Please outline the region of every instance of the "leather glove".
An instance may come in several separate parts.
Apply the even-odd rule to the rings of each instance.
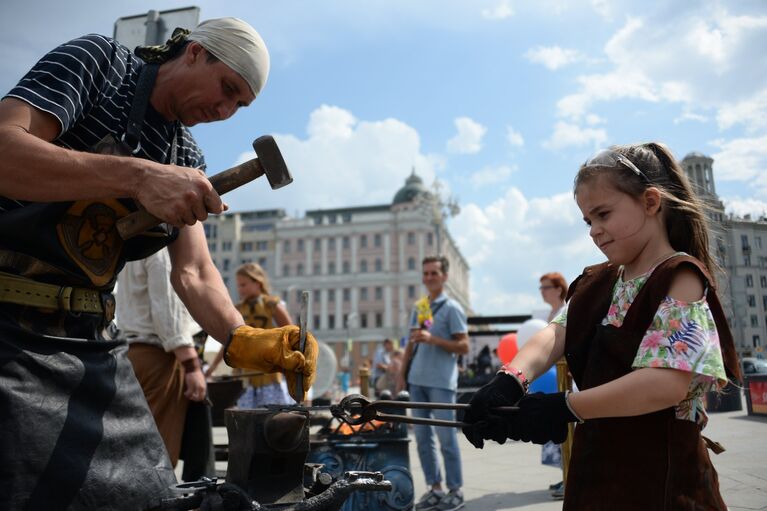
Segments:
[[[292,325],[270,329],[255,328],[243,325],[233,331],[225,348],[224,359],[229,366],[238,368],[262,371],[266,373],[280,372],[284,370],[290,395],[299,403],[305,399],[305,394],[315,381],[318,350],[317,341],[311,333],[307,332],[304,353],[299,352],[299,327]],[[299,373],[303,374],[303,389],[297,389],[297,377]]]
[[[568,423],[581,421],[572,413],[567,405],[565,392],[546,394],[539,392],[524,397],[518,403],[519,411],[508,418],[508,428],[509,438],[542,445],[550,441],[559,444],[565,441],[568,431]]]
[[[484,445],[484,440],[493,440],[503,445],[508,436],[507,431],[507,418],[491,413],[490,409],[494,407],[515,405],[525,394],[523,386],[514,376],[500,372],[491,381],[482,387],[474,394],[469,403],[469,406],[462,421],[471,425],[461,428],[465,436],[476,448],[482,449]]]

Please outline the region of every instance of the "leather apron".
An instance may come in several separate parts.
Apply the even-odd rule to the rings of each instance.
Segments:
[[[576,426],[563,506],[565,511],[614,510],[727,510],[720,494],[717,474],[712,464],[698,423],[676,418],[674,407],[634,417],[592,419]],[[632,303],[621,327],[600,325],[610,305],[618,273],[617,268],[608,263],[587,268],[571,287],[565,349],[568,366],[579,389],[584,390],[604,384],[628,374],[645,332],[649,327],[660,304],[667,294],[676,269],[683,264],[697,270],[708,284],[712,282],[702,264],[695,258],[683,255],[670,258],[655,269]],[[739,373],[733,342],[721,306],[712,286],[707,284],[707,300],[716,322],[728,377],[736,380]]]

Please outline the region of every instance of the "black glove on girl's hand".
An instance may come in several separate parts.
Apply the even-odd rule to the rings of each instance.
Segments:
[[[507,418],[491,413],[490,408],[515,405],[525,393],[521,383],[514,377],[505,373],[498,373],[491,381],[482,387],[474,394],[469,403],[470,407],[465,413],[463,421],[470,425],[461,429],[465,436],[475,447],[481,449],[484,445],[484,440],[494,440],[499,443],[503,444],[508,436],[507,427]]]
[[[524,397],[518,403],[519,411],[508,417],[508,434],[509,438],[542,445],[550,441],[560,445],[566,439],[568,431],[568,422],[579,422],[579,418],[572,413],[566,403],[566,396],[564,392],[548,394],[538,392]]]

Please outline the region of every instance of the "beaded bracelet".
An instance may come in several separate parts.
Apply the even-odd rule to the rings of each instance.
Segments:
[[[521,370],[518,369],[509,365],[504,365],[500,371],[513,377],[518,381],[522,388],[525,394],[527,393],[530,385],[530,382]]]

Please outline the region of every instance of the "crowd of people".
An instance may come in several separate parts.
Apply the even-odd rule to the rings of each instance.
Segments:
[[[198,347],[204,331],[223,344],[208,373],[222,360],[250,379],[240,406],[303,402],[315,376],[318,344],[310,332],[303,352],[299,347],[299,331],[279,298],[270,295],[268,276],[257,264],[247,264],[236,272],[240,303],[235,306],[210,256],[201,222],[227,208],[204,175],[205,159],[188,128],[198,123],[225,120],[254,101],[267,81],[270,62],[265,42],[249,24],[234,17],[207,20],[191,31],[177,30],[166,44],[130,50],[108,37],[90,34],[61,45],[44,56],[0,102],[0,339],[0,426],[0,506],[4,509],[147,509],[158,505],[176,479],[173,468],[182,454],[188,416],[197,409],[199,440],[187,443],[209,454],[194,462],[198,476],[210,473],[209,413],[205,423],[206,382]],[[680,167],[664,144],[646,143],[602,150],[578,168],[573,193],[591,237],[608,261],[585,269],[569,286],[560,274],[545,274],[540,281],[541,298],[552,307],[548,325],[535,335],[472,397],[462,433],[474,447],[511,440],[554,446],[565,441],[570,424],[576,423],[568,475],[563,488],[565,510],[588,509],[595,501],[604,509],[726,509],[701,431],[707,422],[702,395],[741,377],[732,340],[716,291],[717,265],[709,252],[705,213]],[[422,260],[422,281],[427,294],[413,305],[406,346],[387,339],[372,363],[374,387],[378,392],[407,390],[415,402],[456,403],[458,358],[470,351],[466,314],[446,292],[449,259],[437,254]],[[418,425],[413,429],[427,491],[415,504],[416,511],[454,511],[464,506],[462,465],[457,429]],[[545,394],[528,391],[530,384],[564,356],[577,389]],[[140,208],[149,211],[163,223],[134,238],[122,240],[115,221]],[[415,416],[454,420],[454,411],[417,409]],[[495,407],[517,405],[517,413],[501,414]],[[120,324],[119,337],[112,326],[116,307]],[[120,273],[117,304],[112,293]]]

